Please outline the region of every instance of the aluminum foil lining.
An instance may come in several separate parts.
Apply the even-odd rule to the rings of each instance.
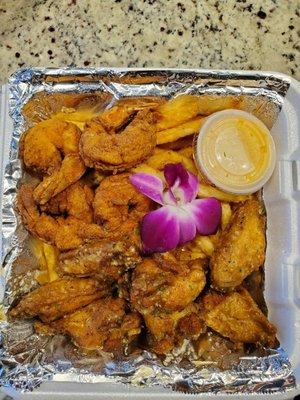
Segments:
[[[84,355],[63,336],[46,337],[35,334],[31,322],[9,322],[5,320],[5,313],[18,297],[31,289],[34,281],[34,269],[27,269],[25,274],[13,274],[15,268],[30,258],[27,241],[28,237],[14,210],[14,203],[18,181],[22,175],[21,163],[18,157],[18,145],[20,137],[29,124],[22,112],[22,107],[42,94],[46,96],[56,93],[106,93],[110,101],[129,96],[163,96],[170,97],[183,93],[196,93],[205,96],[235,96],[243,99],[243,109],[250,111],[271,127],[276,120],[289,86],[289,80],[272,74],[258,74],[212,71],[170,70],[106,69],[84,69],[64,68],[62,69],[23,69],[14,74],[10,80],[10,114],[14,124],[14,128],[10,144],[9,162],[6,166],[3,180],[2,263],[2,280],[5,290],[1,313],[3,318],[1,322],[0,359],[1,366],[0,385],[12,387],[24,391],[33,389],[46,380],[74,382],[121,382],[127,384],[146,386],[159,385],[188,393],[275,393],[293,388],[295,381],[291,365],[283,349],[266,349],[263,355],[257,353],[240,359],[239,363],[228,369],[221,370],[213,363],[198,360],[190,343],[186,341],[163,361],[155,355],[146,351],[117,359],[106,353]],[[37,100],[34,118],[46,118]]]

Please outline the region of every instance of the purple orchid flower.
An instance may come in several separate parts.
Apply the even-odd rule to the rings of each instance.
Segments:
[[[215,198],[196,199],[199,188],[199,183],[197,177],[188,171],[180,164],[167,164],[164,168],[164,175],[167,186],[165,188],[165,183],[157,176],[145,173],[137,173],[130,176],[131,183],[142,193],[163,206],[158,209],[150,212],[144,216],[141,225],[141,235],[144,253],[149,254],[156,252],[165,252],[194,239],[197,233],[201,235],[208,235],[216,233],[221,217],[221,203]]]

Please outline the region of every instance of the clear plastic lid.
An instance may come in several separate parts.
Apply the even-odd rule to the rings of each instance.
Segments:
[[[260,189],[268,180],[271,176],[275,166],[276,152],[274,142],[269,130],[258,118],[244,111],[230,109],[214,113],[206,119],[200,130],[196,140],[195,153],[195,159],[200,169],[213,184],[225,191],[238,194],[248,194],[253,193]]]

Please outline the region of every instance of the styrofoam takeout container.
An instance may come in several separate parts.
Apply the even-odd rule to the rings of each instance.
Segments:
[[[285,393],[252,395],[252,399],[291,399],[300,393],[300,108],[300,85],[297,81],[282,74],[272,72],[272,76],[284,77],[290,79],[291,84],[278,119],[271,132],[274,139],[277,151],[277,158],[275,170],[269,182],[264,186],[264,199],[267,211],[267,250],[265,266],[265,297],[269,312],[269,319],[278,327],[278,337],[282,346],[286,351],[292,364],[295,373],[297,384],[296,388]],[[5,388],[4,391],[16,399],[39,399],[43,400],[70,399],[130,399],[195,399],[195,395],[186,395],[158,387],[150,388],[140,388],[107,382],[99,383],[78,383],[64,382],[63,377],[61,382],[46,382],[33,392],[21,393]],[[8,160],[9,145],[13,126],[9,117],[8,102],[8,89],[6,85],[1,87],[0,98],[0,129],[1,133],[0,152],[0,180],[2,188],[3,169]],[[214,397],[236,399],[245,399],[244,395],[214,395]],[[197,399],[211,398],[210,394],[196,394]],[[0,300],[3,295],[3,288],[0,281]],[[263,73],[252,71],[259,75]]]

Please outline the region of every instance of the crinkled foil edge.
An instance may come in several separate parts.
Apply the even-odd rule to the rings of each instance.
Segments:
[[[23,391],[32,390],[46,380],[72,382],[117,382],[142,386],[160,385],[188,393],[232,394],[263,393],[277,393],[295,387],[295,379],[291,365],[285,352],[281,347],[275,350],[268,350],[267,355],[262,357],[243,357],[237,366],[229,370],[221,371],[211,364],[194,360],[182,366],[178,364],[188,349],[189,344],[184,344],[184,353],[180,349],[171,356],[171,362],[163,362],[153,354],[145,351],[138,355],[117,361],[105,355],[101,368],[93,369],[99,360],[87,359],[81,361],[81,365],[75,367],[66,359],[48,363],[47,352],[51,347],[51,338],[44,338],[34,334],[31,323],[25,322],[11,323],[3,320],[0,324],[1,333],[0,342],[0,385],[7,386]],[[110,69],[103,68],[93,69],[65,68],[57,69],[43,68],[37,69],[30,68],[19,70],[10,78],[10,115],[14,124],[10,145],[9,163],[5,167],[3,183],[2,257],[3,266],[1,284],[6,287],[2,306],[4,313],[10,307],[12,295],[10,291],[9,280],[13,263],[20,251],[23,238],[17,233],[18,219],[13,207],[16,194],[17,183],[22,174],[21,165],[18,155],[19,139],[24,130],[25,122],[22,112],[23,105],[36,93],[43,91],[51,93],[58,92],[87,92],[97,90],[103,90],[112,93],[114,97],[154,95],[169,96],[180,93],[237,94],[264,95],[280,109],[290,83],[288,79],[277,75],[223,71]],[[140,84],[122,83],[122,78],[130,76],[155,77],[163,77],[162,82]],[[26,352],[21,354],[16,349],[16,342],[26,344]],[[60,77],[69,77],[62,82],[58,81]]]

